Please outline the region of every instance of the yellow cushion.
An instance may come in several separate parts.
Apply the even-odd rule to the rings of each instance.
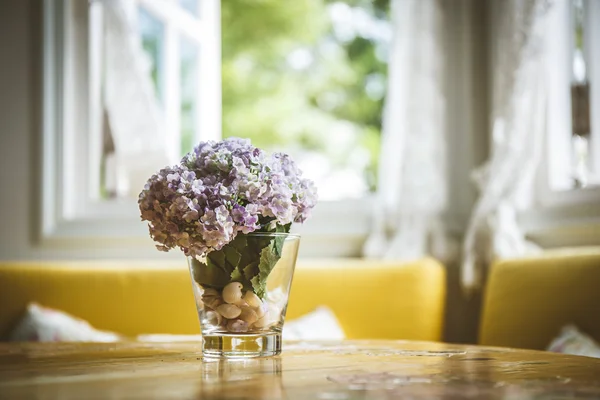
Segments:
[[[572,323],[600,341],[600,248],[587,249],[547,252],[539,256],[527,258],[500,261],[492,266],[487,285],[480,328],[480,344],[487,345],[534,349],[545,349],[564,324]]]
[[[135,335],[145,333],[159,333],[190,334],[199,332],[199,323],[196,315],[189,273],[184,259],[180,264],[170,265],[154,265],[126,262],[31,263],[23,264],[12,263],[0,265],[0,335],[4,336],[19,318],[28,303],[34,301],[46,306],[62,310],[90,322],[95,328],[114,331],[126,335]]]
[[[109,330],[131,336],[146,333],[198,334],[199,328],[186,262],[182,260],[171,265],[130,262],[70,262],[56,263],[42,262],[14,263],[0,262],[0,336],[5,336],[31,301],[62,310],[89,321],[95,328]],[[316,306],[327,305],[334,311],[349,338],[385,338],[437,340],[441,339],[445,292],[445,277],[443,267],[435,261],[428,259],[404,264],[357,260],[346,260],[315,262],[300,262],[296,270],[287,318],[291,319],[312,311]]]
[[[352,261],[348,260],[303,263],[296,269],[286,318],[292,319],[309,312],[319,305],[326,305],[333,310],[345,332],[347,338],[353,339],[368,338],[430,340],[441,340],[442,336],[445,298],[445,269],[438,263],[430,258],[406,263],[359,260]]]

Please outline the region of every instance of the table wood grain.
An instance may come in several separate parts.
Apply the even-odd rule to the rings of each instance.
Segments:
[[[117,399],[121,398],[144,399],[262,398],[285,399],[380,399],[399,398],[422,399],[546,399],[563,398],[600,399],[600,359],[555,354],[545,352],[421,342],[393,341],[348,341],[344,342],[286,342],[281,357],[235,361],[203,361],[199,343],[134,343],[94,344],[0,343],[0,399]]]

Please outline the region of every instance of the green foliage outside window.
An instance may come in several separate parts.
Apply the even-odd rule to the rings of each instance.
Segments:
[[[386,76],[386,40],[378,36],[378,22],[383,28],[388,22],[389,0],[370,1],[360,0],[337,2],[326,0],[221,0],[223,120],[223,137],[240,136],[251,138],[254,145],[271,149],[299,147],[306,150],[324,153],[336,167],[349,162],[346,149],[340,149],[339,137],[348,132],[354,133],[342,146],[357,146],[367,150],[369,160],[364,171],[366,180],[371,190],[375,187]],[[336,16],[357,12],[371,22],[371,34],[362,30],[346,32]]]

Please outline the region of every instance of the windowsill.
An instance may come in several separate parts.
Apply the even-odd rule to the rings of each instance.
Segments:
[[[148,233],[147,224],[139,220],[138,211],[128,202],[111,204],[107,201],[106,208],[116,207],[110,219],[103,210],[96,209],[96,213],[85,215],[80,214],[72,219],[55,221],[53,227],[40,238],[39,244],[42,249],[57,249],[90,252],[101,258],[121,257],[125,251],[128,258],[148,258],[157,252]],[[294,225],[293,231],[301,235],[300,257],[357,257],[361,255],[362,248],[370,227],[370,215],[372,198],[359,199],[336,201],[322,201],[315,208],[312,215],[306,223]],[[114,213],[118,208],[121,213]]]
[[[531,209],[519,213],[519,223],[528,238],[544,248],[555,247],[600,245],[600,194],[600,188],[591,188],[558,193],[551,200],[553,205]]]

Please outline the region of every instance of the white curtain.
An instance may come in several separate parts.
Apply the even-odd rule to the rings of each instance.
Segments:
[[[116,188],[119,196],[130,196],[137,197],[147,178],[161,166],[169,164],[166,148],[166,127],[164,114],[160,108],[151,78],[150,63],[143,50],[137,23],[137,10],[135,1],[125,0],[102,0],[104,23],[103,43],[104,47],[104,104],[115,149],[114,157],[108,160],[113,166],[117,181]]]
[[[479,289],[482,283],[484,269],[494,258],[521,255],[538,250],[537,246],[527,241],[517,222],[517,213],[531,204],[533,198],[534,178],[544,144],[544,128],[546,100],[544,58],[545,54],[544,31],[548,28],[546,19],[551,2],[544,0],[503,0],[493,2],[492,49],[491,72],[492,82],[491,91],[492,95],[491,114],[493,124],[492,135],[491,157],[485,165],[474,172],[473,176],[480,193],[469,222],[463,246],[462,285],[467,292]]]
[[[388,92],[384,114],[381,155],[379,168],[378,197],[374,211],[373,230],[363,249],[364,256],[393,259],[414,259],[431,253],[435,255],[445,251],[445,237],[441,214],[447,203],[445,108],[444,85],[444,56],[443,29],[444,17],[443,0],[397,0],[392,2],[393,39],[390,54]]]

